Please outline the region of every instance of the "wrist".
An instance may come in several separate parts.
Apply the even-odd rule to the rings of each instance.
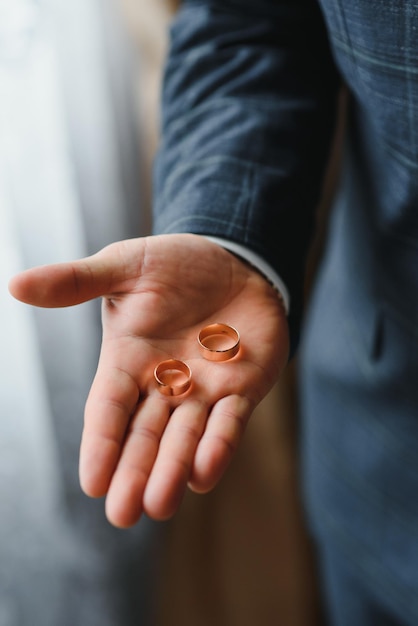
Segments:
[[[290,297],[286,285],[280,277],[269,264],[256,253],[244,246],[236,243],[229,240],[216,237],[206,236],[204,237],[227,250],[233,254],[265,279],[274,290],[283,307],[286,316],[288,316],[290,308]]]

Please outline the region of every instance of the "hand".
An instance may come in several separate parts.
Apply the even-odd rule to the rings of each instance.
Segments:
[[[101,296],[103,300],[103,342],[97,372],[86,403],[84,428],[80,454],[80,482],[85,493],[94,497],[106,496],[106,513],[110,522],[119,527],[134,525],[144,510],[151,518],[162,520],[171,517],[178,508],[187,485],[196,492],[208,492],[218,482],[238,445],[253,409],[272,387],[287,361],[288,335],[286,319],[277,295],[264,278],[224,249],[196,235],[164,235],[128,240],[110,245],[94,255],[78,261],[30,269],[14,277],[8,288],[18,300],[40,307],[59,307],[73,305]],[[241,336],[241,350],[234,359],[223,363],[204,360],[199,351],[196,335],[202,327],[212,322],[224,322],[237,328]],[[168,358],[185,360],[192,370],[192,386],[184,395],[164,397],[157,388],[153,374],[155,364]]]

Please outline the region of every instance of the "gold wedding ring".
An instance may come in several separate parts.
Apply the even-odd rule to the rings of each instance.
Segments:
[[[198,341],[201,353],[205,359],[213,361],[224,361],[232,359],[238,353],[240,346],[240,337],[238,331],[231,326],[221,323],[213,323],[203,328],[198,335]]]
[[[187,391],[191,384],[191,371],[188,365],[183,361],[175,359],[169,359],[159,363],[154,370],[154,377],[157,383],[159,391],[164,395],[173,396],[181,395]]]

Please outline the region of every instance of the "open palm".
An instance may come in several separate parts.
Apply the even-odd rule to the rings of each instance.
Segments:
[[[13,277],[9,289],[16,298],[35,306],[50,307],[70,306],[98,297],[103,297],[103,342],[97,372],[86,403],[85,420],[80,456],[80,480],[85,493],[95,497],[106,495],[107,518],[116,526],[127,527],[136,522],[144,510],[153,519],[167,519],[177,510],[187,485],[196,491],[205,492],[215,485],[228,465],[254,407],[269,391],[286,362],[288,349],[287,326],[281,305],[274,291],[262,277],[227,251],[201,237],[193,235],[163,235],[114,243],[93,256],[73,262],[34,268]],[[241,346],[237,357],[225,362],[213,362],[202,358],[197,339],[200,328],[214,322],[222,322],[236,327],[241,335]],[[161,395],[153,375],[154,368],[159,362],[169,358],[182,359],[192,370],[192,385],[187,392],[176,397]]]

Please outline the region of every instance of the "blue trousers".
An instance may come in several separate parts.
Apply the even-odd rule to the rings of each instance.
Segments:
[[[326,620],[326,626],[409,626],[410,622],[406,622],[401,618],[392,614],[391,609],[383,605],[380,599],[374,597],[372,592],[365,586],[362,578],[357,575],[353,568],[348,565],[345,558],[335,550],[331,550],[329,546],[322,551],[319,566],[322,580]]]
[[[311,300],[300,351],[301,447],[303,490],[308,522],[318,546],[331,626],[384,626],[389,625],[418,626],[418,333],[387,293],[379,293],[378,287],[385,274],[376,270],[371,255],[373,238],[365,229],[353,203],[349,211],[334,213],[330,240]]]

